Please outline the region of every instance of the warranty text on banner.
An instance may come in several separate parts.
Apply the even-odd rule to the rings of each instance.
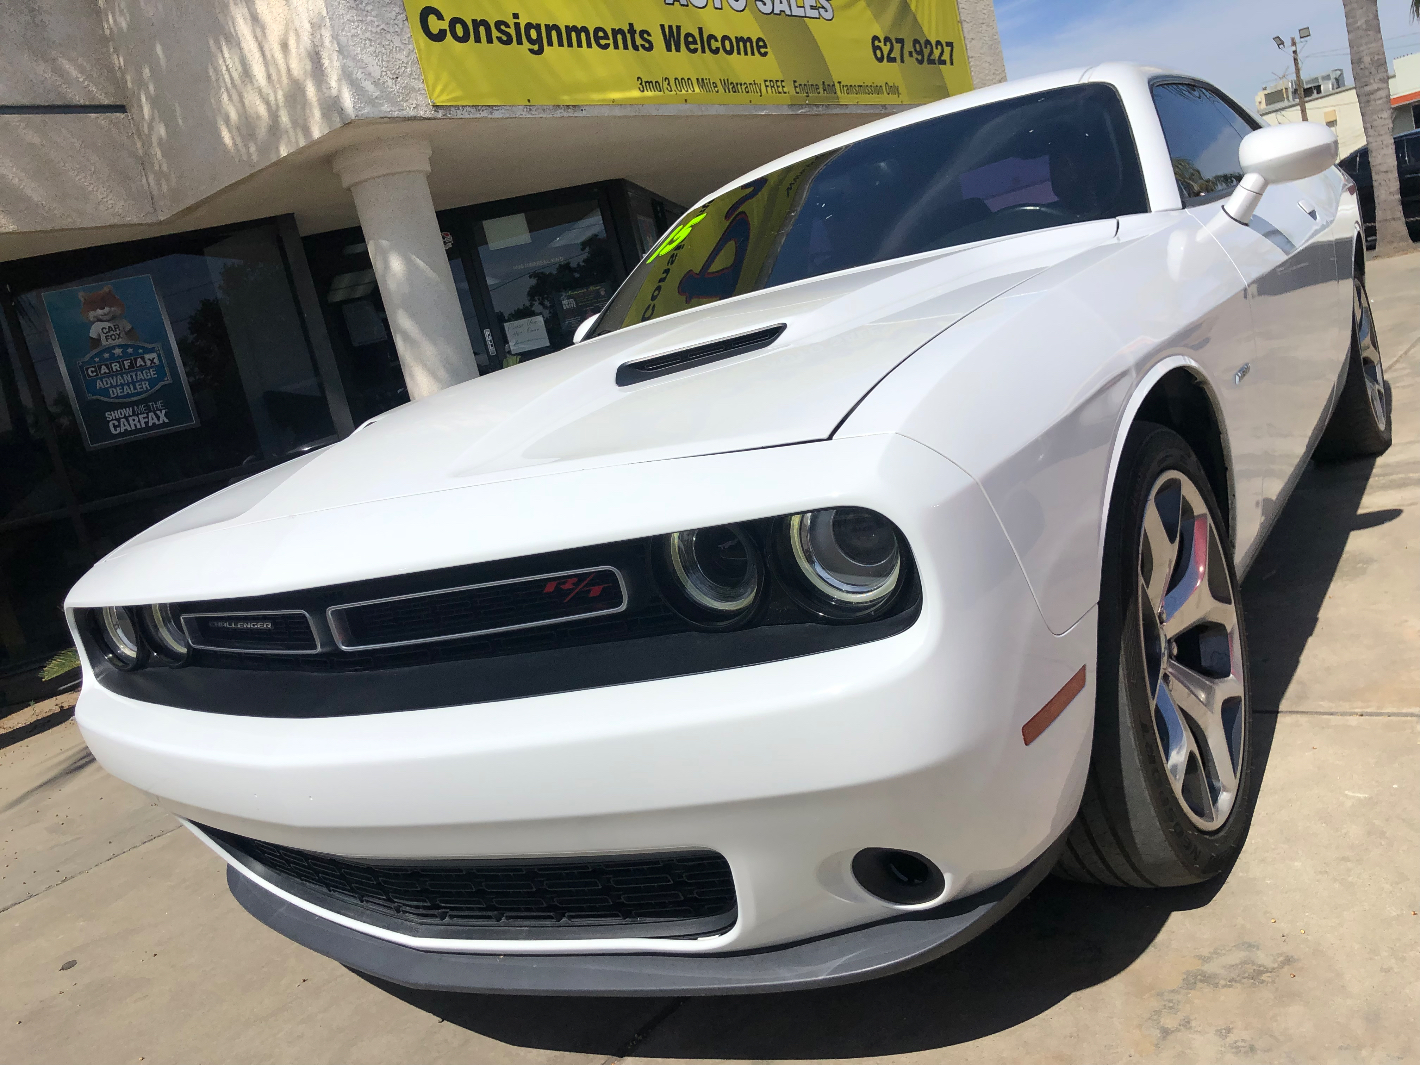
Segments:
[[[430,101],[438,105],[817,104],[921,104],[971,90],[972,84],[955,0],[527,0],[405,0],[406,11]]]

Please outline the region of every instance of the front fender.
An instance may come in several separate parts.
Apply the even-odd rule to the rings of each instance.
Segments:
[[[1103,529],[1120,447],[1138,408],[1155,382],[1170,370],[1186,365],[1212,395],[1219,372],[1238,363],[1239,346],[1250,346],[1252,333],[1239,275],[1214,242],[1197,240],[1198,224],[1178,211],[1121,220],[1121,239],[1056,266],[977,311],[927,345],[880,384],[844,424],[838,436],[893,430],[927,445],[961,466],[982,485],[1016,552],[1051,632],[1064,633],[1097,602]]]

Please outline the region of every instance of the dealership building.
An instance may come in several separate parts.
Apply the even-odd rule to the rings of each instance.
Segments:
[[[527,0],[523,2],[348,0],[19,0],[7,5],[0,54],[0,688],[12,702],[19,678],[68,643],[59,606],[69,586],[101,555],[162,517],[238,479],[334,441],[388,408],[562,348],[684,208],[743,170],[915,102],[893,85],[932,74],[915,103],[1005,79],[991,0]]]

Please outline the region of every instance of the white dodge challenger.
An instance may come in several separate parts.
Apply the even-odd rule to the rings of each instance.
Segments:
[[[1145,889],[1216,876],[1241,850],[1259,788],[1238,583],[1310,457],[1376,455],[1390,444],[1389,397],[1367,299],[1358,201],[1325,125],[1263,127],[1205,82],[1115,63],[1009,83],[895,115],[769,163],[702,200],[651,251],[570,349],[385,413],[335,445],[243,481],[165,520],[102,559],[71,592],[66,609],[85,667],[77,720],[94,755],[112,773],[153,795],[228,863],[229,888],[256,919],[351,967],[411,986],[533,994],[690,994],[773,990],[863,979],[928,961],[978,935],[1052,870],[1074,879]]]

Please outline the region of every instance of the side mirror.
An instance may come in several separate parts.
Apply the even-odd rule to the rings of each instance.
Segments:
[[[1320,174],[1337,161],[1338,145],[1336,133],[1324,125],[1312,122],[1298,122],[1258,129],[1242,139],[1239,149],[1239,164],[1245,175],[1223,207],[1226,214],[1240,224],[1247,225],[1268,185],[1293,181]]]
[[[601,314],[597,314],[589,317],[579,324],[574,332],[573,339],[573,344],[581,343],[593,329]]]

